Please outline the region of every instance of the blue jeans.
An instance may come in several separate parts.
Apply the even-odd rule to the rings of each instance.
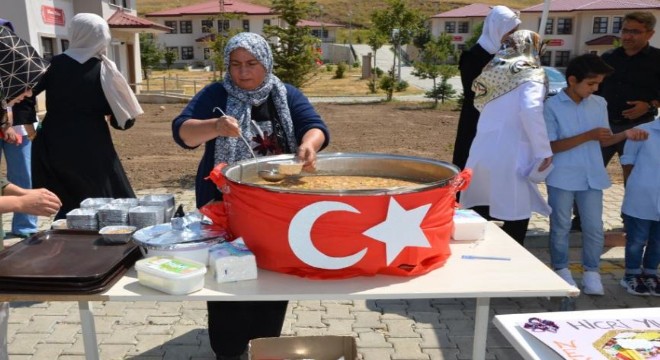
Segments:
[[[623,219],[626,231],[625,260],[625,274],[640,275],[643,269],[645,274],[657,274],[657,269],[660,262],[660,221],[645,220],[623,214]]]
[[[603,190],[568,191],[547,185],[548,202],[552,209],[550,217],[550,246],[551,264],[554,269],[568,268],[569,262],[569,236],[573,203],[576,203],[580,214],[582,231],[582,263],[585,271],[599,271],[600,256],[602,255],[604,244],[604,235],[602,218],[603,204]]]
[[[9,144],[0,139],[0,159],[3,151],[7,162],[7,178],[9,182],[25,189],[32,189],[31,172],[31,141],[24,135],[22,145]],[[20,213],[14,213],[11,228],[11,233],[18,235],[24,235],[37,232],[37,216]]]

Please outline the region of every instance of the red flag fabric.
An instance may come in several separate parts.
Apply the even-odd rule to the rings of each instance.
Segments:
[[[242,184],[233,183],[223,177],[221,167],[213,170],[210,177],[223,192],[224,212],[218,220],[233,237],[242,237],[248,247],[255,255],[259,267],[270,270],[310,278],[331,279],[380,274],[405,276],[420,275],[443,265],[450,255],[449,242],[453,228],[453,216],[456,203],[454,194],[468,186],[472,174],[468,169],[457,175],[452,183],[444,187],[409,193],[392,195],[361,195],[293,194],[277,192]]]

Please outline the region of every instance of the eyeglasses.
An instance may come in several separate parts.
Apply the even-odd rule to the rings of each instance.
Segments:
[[[645,30],[631,29],[627,29],[623,28],[625,29],[621,29],[621,34],[623,35],[627,34],[632,35],[640,35],[646,32]]]

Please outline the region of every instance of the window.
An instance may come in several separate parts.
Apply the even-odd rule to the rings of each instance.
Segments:
[[[174,34],[178,33],[177,21],[165,21],[164,24],[166,26],[171,28],[171,31],[170,29],[169,34]]]
[[[622,27],[622,25],[623,17],[619,17],[615,16],[612,21],[612,33],[616,34],[620,32]]]
[[[213,28],[213,20],[201,20],[201,28],[203,33],[210,33]]]
[[[589,52],[590,54],[594,55],[598,55],[598,51],[594,50],[593,50]]]
[[[41,37],[42,53],[42,57],[47,60],[50,61],[54,55],[54,40],[53,38],[45,37]]]
[[[328,36],[328,30],[324,29],[314,29],[310,31],[312,35],[318,38],[327,38]]]
[[[570,51],[557,51],[555,57],[555,67],[566,67],[568,64],[570,56]]]
[[[230,21],[228,20],[218,20],[218,30],[219,32],[228,31],[230,28]]]
[[[602,34],[607,33],[608,27],[608,17],[594,17],[593,26],[593,33],[596,34]]]
[[[243,20],[242,23],[243,31],[248,32],[250,31],[250,21],[248,20]]]
[[[462,33],[464,34],[469,32],[469,22],[459,22],[458,25],[458,33]]]
[[[263,20],[263,24],[264,28],[266,26],[270,26],[271,24],[271,20],[269,19],[265,19]]]
[[[193,47],[181,47],[181,59],[184,60],[190,60],[194,58],[194,56]]]
[[[63,39],[62,38],[61,43],[62,52],[66,51],[69,47],[69,40]]]
[[[190,20],[186,21],[180,21],[180,33],[184,34],[189,34],[193,32],[192,27],[192,21],[188,21]]]
[[[466,49],[466,44],[462,43],[464,44],[457,44],[457,50],[462,52],[463,51]]]
[[[211,55],[211,49],[209,48],[204,48],[203,51],[203,56],[205,60],[206,60],[210,59]]]
[[[557,21],[557,34],[562,34],[566,35],[567,34],[572,34],[572,18],[558,18]]]
[[[448,33],[455,33],[456,31],[456,22],[445,22],[445,32]]]
[[[175,55],[174,60],[177,60],[179,57],[178,51],[178,47],[166,47],[166,51],[169,52],[174,53]]]
[[[546,22],[545,30],[545,34],[553,34],[554,23],[554,19],[552,18],[548,18]],[[540,26],[541,19],[539,19],[539,24]]]
[[[541,64],[544,66],[549,66],[551,65],[552,51],[546,51],[540,58]]]

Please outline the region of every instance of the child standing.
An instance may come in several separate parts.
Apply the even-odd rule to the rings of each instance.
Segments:
[[[659,281],[657,271],[660,259],[660,121],[657,119],[637,127],[648,132],[648,140],[644,142],[627,142],[624,149],[624,154],[620,159],[625,173],[629,174],[625,187],[625,193],[622,208],[623,218],[626,231],[625,262],[625,274],[621,282],[629,294],[660,296]]]
[[[587,54],[576,57],[569,62],[566,72],[568,87],[545,102],[544,115],[554,157],[554,168],[546,179],[548,202],[552,209],[550,217],[550,246],[551,264],[556,273],[572,286],[576,285],[568,266],[569,234],[571,223],[571,214],[574,200],[581,215],[582,235],[583,292],[592,295],[605,295],[599,272],[599,264],[604,242],[602,215],[602,190],[610,187],[611,183],[602,160],[601,147],[614,144],[625,139],[640,140],[645,138],[645,132],[638,129],[631,129],[613,135],[609,127],[606,101],[600,96],[592,95],[606,76],[613,72],[612,68],[603,62],[597,55]]]

